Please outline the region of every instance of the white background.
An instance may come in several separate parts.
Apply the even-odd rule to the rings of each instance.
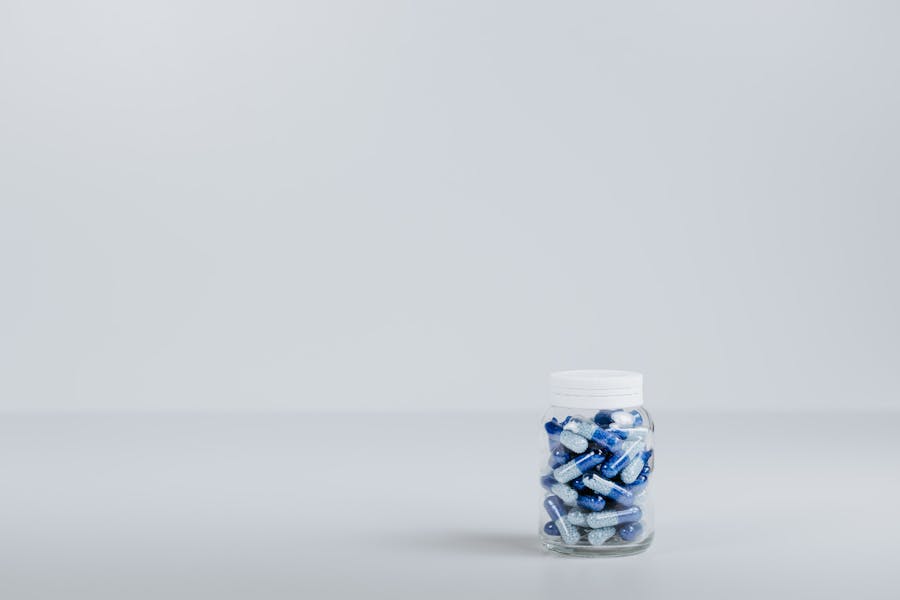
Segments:
[[[648,397],[671,409],[898,407],[900,160],[900,8],[893,2],[418,2],[5,2],[0,9],[0,410],[346,410],[541,409],[551,369],[597,367],[635,369],[647,373]]]
[[[0,594],[4,599],[537,598],[557,600],[611,591],[630,598],[893,598],[898,594],[900,365],[900,5],[892,2],[408,2],[0,1],[0,538]],[[656,418],[655,541],[647,553],[625,559],[581,561],[540,552],[536,442],[550,371],[564,368],[614,368],[644,371],[646,402]]]

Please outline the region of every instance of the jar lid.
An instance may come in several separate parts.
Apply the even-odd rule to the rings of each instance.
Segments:
[[[570,407],[605,409],[612,409],[643,405],[642,388],[642,374],[637,372],[614,370],[571,370],[554,372],[550,376],[550,386],[554,404]]]

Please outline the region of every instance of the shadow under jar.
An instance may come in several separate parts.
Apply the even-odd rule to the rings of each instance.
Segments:
[[[651,485],[654,461],[653,436],[653,421],[643,405],[642,375],[636,372],[603,370],[577,370],[552,373],[550,378],[552,405],[544,416],[541,438],[541,515],[539,529],[541,540],[547,549],[567,555],[584,556],[621,556],[639,553],[647,549],[653,540],[653,509]]]

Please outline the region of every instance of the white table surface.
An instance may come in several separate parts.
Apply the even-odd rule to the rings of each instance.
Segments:
[[[900,413],[796,414],[657,414],[656,541],[645,555],[614,559],[570,559],[542,551],[536,539],[540,494],[536,480],[539,414],[444,414],[422,415],[315,414],[218,415],[182,414],[0,416],[3,527],[0,536],[0,598],[398,598],[574,598],[609,594],[631,598],[898,598],[900,589]]]

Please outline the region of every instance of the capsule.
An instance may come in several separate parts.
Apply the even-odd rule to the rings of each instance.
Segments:
[[[586,519],[587,513],[579,509],[575,508],[568,511],[566,518],[569,523],[576,526],[585,527],[588,525]]]
[[[618,410],[610,414],[610,421],[620,428],[625,428],[640,427],[643,423],[643,417],[639,411],[635,409],[630,411]]]
[[[629,463],[644,450],[643,441],[639,440],[626,441],[621,444],[619,451],[604,462],[600,470],[602,475],[606,478],[610,479],[614,477]]]
[[[599,494],[620,504],[630,507],[634,499],[634,493],[627,488],[614,482],[601,478],[598,474],[583,477],[583,482],[586,486]]]
[[[602,429],[594,423],[590,421],[576,417],[571,419],[564,427],[565,430],[571,431],[583,437],[596,442],[601,448],[615,454],[621,447],[622,441],[616,434]]]
[[[652,451],[648,450],[633,458],[619,474],[621,481],[626,484],[634,483],[639,476],[643,474],[646,467],[646,462],[652,455]]]
[[[556,525],[552,521],[548,521],[543,527],[544,533],[551,536],[559,536],[560,533]]]
[[[603,544],[615,535],[616,531],[616,527],[604,527],[597,529],[593,529],[589,531],[587,537],[590,544],[594,546],[599,546]]]
[[[554,469],[564,464],[572,459],[572,455],[565,447],[560,444],[557,444],[551,448],[548,463],[550,468]]]
[[[580,493],[589,488],[584,484],[583,477],[578,477],[569,483],[574,489]]]
[[[587,514],[586,519],[588,526],[595,529],[597,528],[612,527],[628,523],[639,521],[642,516],[641,507],[633,506],[619,510],[609,510]]]
[[[606,507],[606,502],[602,496],[591,494],[585,494],[583,495],[579,495],[576,502],[578,506],[587,510],[597,512],[601,511]]]
[[[605,410],[599,410],[595,415],[593,419],[595,424],[601,427],[607,427],[613,422],[612,415],[615,411]]]
[[[562,424],[558,422],[555,417],[549,421],[545,422],[544,427],[548,437],[548,445],[551,450],[559,444],[560,435],[563,429]]]
[[[641,523],[637,522],[628,523],[619,527],[618,532],[619,537],[624,541],[629,542],[636,540],[641,536],[643,529]]]
[[[556,496],[548,496],[544,502],[544,506],[551,520],[556,526],[565,544],[574,545],[580,540],[581,535],[577,528],[569,523],[565,518],[568,510],[562,500]]]
[[[559,440],[562,445],[578,454],[580,454],[586,451],[589,443],[587,439],[571,431],[563,430],[560,435]]]
[[[564,483],[557,482],[551,475],[546,475],[541,478],[541,485],[563,500],[564,503],[570,506],[574,506],[580,497],[576,491]]]
[[[598,452],[588,452],[577,457],[573,460],[557,468],[553,472],[553,476],[558,482],[565,483],[570,481],[583,474],[595,466],[601,463],[604,459],[603,455]]]

